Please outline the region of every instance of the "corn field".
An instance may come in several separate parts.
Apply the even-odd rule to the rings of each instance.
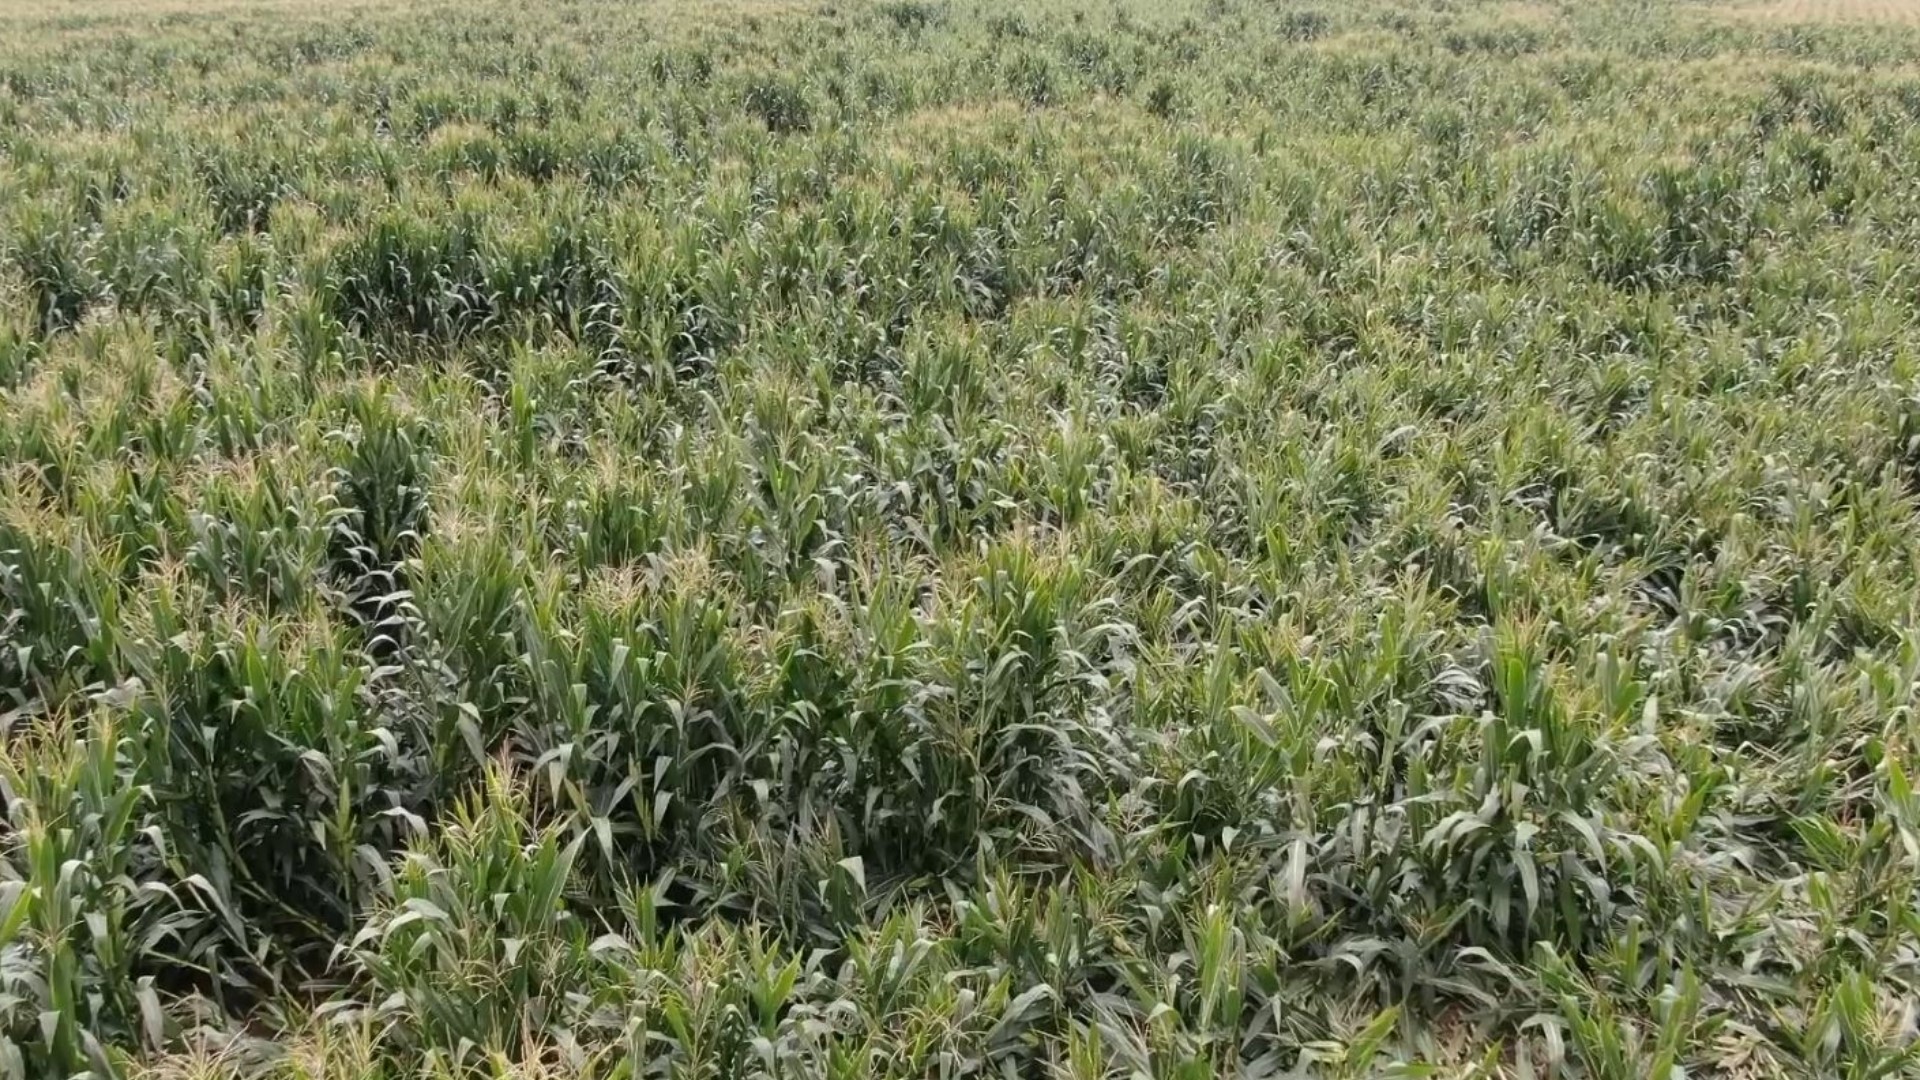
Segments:
[[[348,0],[0,0],[0,1079],[129,1080],[1418,1077],[1920,1077],[1920,65],[1920,19],[1822,19],[1692,0],[667,0],[358,4]]]

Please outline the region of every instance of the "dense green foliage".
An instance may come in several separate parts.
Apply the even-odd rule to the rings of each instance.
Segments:
[[[1581,3],[931,0],[214,9],[0,5],[0,923],[0,1075],[830,1077],[1367,1075],[1400,1063],[1464,1075],[1920,1076],[1920,808],[1910,755],[1920,730],[1920,28],[1793,24],[1683,3]]]

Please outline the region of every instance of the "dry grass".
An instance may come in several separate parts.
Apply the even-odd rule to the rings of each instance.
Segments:
[[[1519,25],[1537,27],[1545,27],[1555,24],[1563,18],[1564,12],[1561,5],[1543,0],[1511,0],[1494,7],[1485,21],[1492,25]]]
[[[0,0],[0,21],[15,22],[56,23],[68,21],[106,21],[133,18],[162,18],[210,16],[230,17],[256,15],[285,19],[333,17],[344,11],[392,9],[393,5],[375,0]]]
[[[0,24],[59,26],[66,24],[81,26],[160,20],[173,21],[206,19],[227,22],[238,19],[271,18],[278,22],[325,21],[347,14],[398,15],[403,8],[415,16],[448,7],[442,0],[406,0],[401,5],[385,0],[0,0]],[[715,0],[697,5],[669,3],[647,5],[659,9],[659,18],[669,24],[709,20],[727,16],[772,16],[805,14],[818,8],[807,0]]]
[[[1716,17],[1738,21],[1768,24],[1821,24],[1825,23],[1911,25],[1920,24],[1920,0],[1757,0],[1759,1],[1716,5],[1709,9]]]

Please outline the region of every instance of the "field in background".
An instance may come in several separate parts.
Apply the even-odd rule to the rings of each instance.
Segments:
[[[788,0],[314,5],[267,0],[0,0],[0,1077],[195,1078],[1554,1076],[1920,1076],[1920,797],[1913,789],[1920,623],[1920,25],[1886,0],[1680,2]]]
[[[1717,13],[1733,18],[1775,23],[1824,24],[1832,23],[1910,25],[1920,21],[1920,4],[1910,0],[1764,0],[1760,2],[1734,4],[1715,9]]]

